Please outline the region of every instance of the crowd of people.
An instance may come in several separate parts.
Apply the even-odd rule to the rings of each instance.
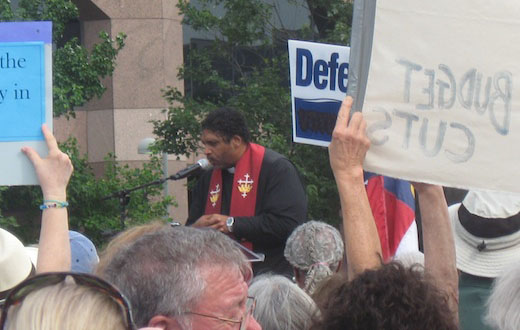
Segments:
[[[334,174],[341,204],[342,233],[332,226],[318,221],[306,221],[307,200],[297,170],[287,158],[273,151],[251,143],[244,119],[238,111],[225,108],[210,114],[202,124],[202,139],[208,159],[214,167],[203,174],[194,194],[194,200],[186,226],[173,226],[158,221],[128,229],[115,237],[99,255],[89,239],[68,229],[66,188],[73,170],[69,157],[60,151],[53,135],[46,127],[41,127],[49,149],[48,157],[42,158],[31,148],[22,149],[34,166],[43,193],[41,228],[38,248],[26,247],[8,231],[0,229],[0,290],[1,308],[0,329],[178,329],[262,329],[266,330],[347,329],[496,329],[503,330],[518,329],[520,321],[520,196],[485,192],[469,192],[463,202],[448,208],[442,186],[413,182],[419,204],[424,255],[408,263],[398,257],[388,262],[383,262],[379,236],[366,192],[363,174],[363,163],[370,144],[361,112],[351,113],[352,99],[348,96],[341,105],[329,150],[330,165]]]

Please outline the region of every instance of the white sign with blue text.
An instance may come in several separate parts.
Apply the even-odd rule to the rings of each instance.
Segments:
[[[322,146],[329,146],[338,111],[342,101],[346,94],[348,77],[350,47],[300,41],[289,40],[289,51],[291,86],[293,126],[293,140],[296,142]]]
[[[520,2],[515,0],[491,2],[487,0],[470,0],[452,1],[378,0],[377,4],[369,72],[362,112],[368,123],[367,131],[372,143],[364,165],[366,170],[404,179],[427,182],[468,189],[483,189],[520,192],[520,177],[515,169],[520,161],[520,59]]]

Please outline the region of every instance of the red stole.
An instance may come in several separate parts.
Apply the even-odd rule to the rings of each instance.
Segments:
[[[239,217],[250,217],[255,215],[256,202],[257,198],[258,180],[265,151],[264,147],[250,142],[247,149],[237,163],[236,162],[231,196],[230,211],[230,216]],[[205,214],[221,214],[222,186],[222,169],[213,170],[208,191],[208,195],[205,210]],[[249,242],[241,242],[246,247],[251,249],[253,245]]]

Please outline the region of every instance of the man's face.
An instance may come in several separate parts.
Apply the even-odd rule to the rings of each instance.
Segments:
[[[235,150],[234,140],[232,139],[228,142],[221,136],[211,131],[207,130],[203,130],[201,140],[204,146],[204,152],[208,160],[214,167],[219,168],[228,168],[233,166],[236,161],[235,156]]]
[[[200,302],[192,310],[192,312],[208,315],[212,317],[191,314],[193,330],[224,329],[229,330],[233,329],[238,330],[241,324],[224,321],[221,319],[236,320],[240,320],[246,316],[246,306],[248,287],[241,272],[235,267],[212,267],[203,270],[203,275],[207,283],[207,287]],[[246,330],[261,330],[261,327],[251,315],[247,320],[246,325]]]

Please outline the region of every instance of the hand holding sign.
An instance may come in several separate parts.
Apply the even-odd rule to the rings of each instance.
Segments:
[[[352,97],[346,97],[340,108],[329,148],[329,157],[340,197],[343,222],[345,247],[349,264],[348,274],[350,279],[366,270],[380,267],[382,252],[375,221],[373,217],[364,183],[363,172],[363,164],[370,142],[366,134],[366,123],[361,112],[355,112],[349,121],[349,117],[353,102]]]
[[[520,73],[520,65],[515,55],[520,51],[520,35],[510,32],[520,30],[520,22],[515,15],[519,8],[518,1],[500,0],[491,8],[488,1],[476,0],[421,2],[410,0],[357,0],[352,31],[352,54],[350,70],[349,93],[355,97],[358,109],[362,109],[368,126],[367,132],[373,146],[366,155],[365,170],[407,180],[428,182],[456,188],[507,191],[520,191],[520,182],[514,165],[518,158],[520,111],[520,86],[516,81]]]
[[[36,185],[38,181],[31,163],[19,150],[24,146],[29,146],[42,156],[47,153],[47,148],[41,128],[42,124],[46,124],[52,132],[53,119],[52,104],[53,100],[52,87],[52,22],[39,21],[35,22],[0,22],[0,74],[2,78],[0,82],[0,152],[4,160],[0,164],[0,185]]]
[[[44,200],[53,200],[66,201],[66,187],[73,171],[73,167],[68,155],[64,153],[59,149],[55,138],[45,124],[41,128],[49,150],[48,157],[42,159],[36,151],[30,147],[23,147],[22,150],[32,163],[35,169],[43,194]]]
[[[356,178],[363,178],[363,164],[367,151],[370,146],[370,142],[366,134],[366,123],[360,112],[355,112],[349,121],[349,117],[353,102],[352,97],[346,97],[342,103],[337,118],[336,125],[333,132],[333,137],[329,147],[329,153],[330,163],[337,181],[353,177]]]

